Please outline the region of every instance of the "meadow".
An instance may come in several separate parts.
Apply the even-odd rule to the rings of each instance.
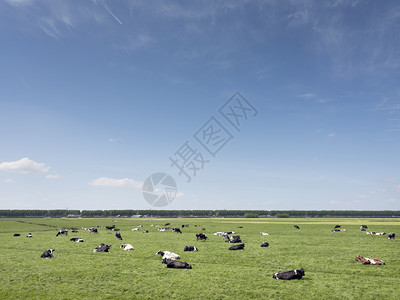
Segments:
[[[98,299],[102,298],[111,299],[127,298],[132,299],[308,299],[400,299],[400,241],[389,242],[386,236],[367,235],[359,230],[361,224],[367,225],[372,232],[395,232],[400,239],[400,219],[243,219],[60,219],[24,219],[0,219],[0,299],[26,298],[31,299]],[[168,269],[161,262],[161,257],[154,254],[159,250],[168,250],[179,254],[182,260],[192,265],[193,269]],[[230,244],[224,242],[220,236],[212,236],[216,231],[234,231],[240,235],[246,248],[239,251],[228,251]],[[272,279],[273,274],[281,270],[290,270],[304,268],[305,274],[302,280],[284,281]],[[386,265],[362,265],[354,260],[357,255],[380,258],[385,261]],[[189,228],[183,228],[181,234],[170,231],[160,232],[156,226],[164,227],[165,222],[171,222],[170,227],[179,227],[183,224],[189,224]],[[101,243],[112,245],[111,253],[93,253],[93,249]],[[80,232],[56,237],[57,230],[63,228],[77,228]],[[119,228],[124,241],[116,240],[115,233],[104,228],[114,224]],[[51,248],[55,250],[53,259],[40,258],[42,252]],[[208,237],[207,242],[196,241],[195,233],[204,232]],[[123,243],[132,244],[135,250],[126,252],[118,247]],[[89,233],[80,229],[100,226],[98,235]],[[199,248],[199,252],[183,252],[185,245],[193,245]],[[330,232],[337,223],[348,231]],[[85,243],[74,243],[69,240],[73,237],[84,238]],[[271,244],[269,248],[259,247],[265,240]],[[144,225],[139,231],[131,231],[139,225]],[[261,236],[259,232],[268,232],[270,236]],[[294,224],[300,226],[300,231],[293,228]],[[14,237],[13,233],[20,233],[21,237]],[[32,232],[33,238],[24,237]],[[142,232],[149,229],[148,235]]]

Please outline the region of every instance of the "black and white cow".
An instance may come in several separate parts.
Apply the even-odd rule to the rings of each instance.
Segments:
[[[76,230],[73,230],[70,232],[74,233],[78,233],[80,231]]]
[[[163,259],[162,263],[165,263],[168,269],[169,268],[186,269],[192,269],[192,266],[189,264],[185,262],[173,260],[167,259]]]
[[[31,238],[32,236],[32,234],[31,233],[27,233],[29,234],[25,237]]]
[[[113,226],[106,226],[106,229],[109,230],[113,230],[115,227],[115,225],[111,225]]]
[[[113,228],[112,231],[120,231],[120,229],[118,228]]]
[[[123,244],[119,247],[122,248],[124,248],[122,249],[126,251],[129,250],[134,250],[133,246],[130,244]]]
[[[301,270],[282,271],[278,271],[280,272],[274,274],[273,277],[275,279],[287,280],[300,279],[304,276],[305,276],[305,272],[303,268],[299,269]]]
[[[165,226],[169,226],[171,224],[168,222],[163,225]]]
[[[59,230],[57,234],[55,235],[57,236],[62,235],[66,235],[67,237],[68,233],[68,230]]]
[[[89,233],[89,234],[94,233],[98,234],[98,229],[93,227],[88,229]]]
[[[366,231],[367,228],[368,230],[368,226],[366,225],[360,225],[360,230],[362,231]]]
[[[261,247],[269,247],[270,246],[268,242],[263,242],[261,245]]]
[[[334,229],[335,228],[336,229],[337,228],[341,228],[341,225],[335,225]]]
[[[84,242],[84,240],[80,238],[71,238],[70,241],[79,242]]]
[[[121,235],[120,232],[116,232],[116,235],[117,239],[122,240],[123,240]]]
[[[111,245],[106,245],[102,243],[98,246],[98,247],[93,250],[93,252],[109,252],[109,250],[111,247]]]
[[[181,257],[177,254],[170,251],[159,251],[155,254],[158,255],[159,255],[163,258],[161,259],[175,260],[180,258]]]
[[[47,258],[45,259],[52,258],[53,258],[53,252],[56,250],[50,249],[42,253],[41,258]]]
[[[293,229],[299,229],[301,228],[297,225],[292,226],[295,228]]]
[[[150,233],[148,232],[150,231],[147,230],[143,231],[143,233]]]
[[[197,233],[196,236],[196,241],[203,240],[201,241],[205,241],[209,238],[203,233]]]
[[[392,240],[394,241],[395,239],[395,233],[391,232],[388,234],[388,239],[389,241]]]
[[[184,249],[184,251],[198,251],[198,248],[194,246],[185,246]]]
[[[20,236],[20,234],[18,233],[16,233],[12,236]]]
[[[234,245],[229,248],[229,250],[240,250],[244,249],[245,244],[241,243],[243,244]]]
[[[178,233],[182,234],[182,231],[178,228],[172,228],[172,231]]]
[[[240,235],[236,235],[238,236],[233,236],[229,238],[229,243],[242,243],[242,241],[240,237]]]

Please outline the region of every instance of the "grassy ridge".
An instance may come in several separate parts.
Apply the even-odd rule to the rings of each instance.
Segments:
[[[177,219],[167,220],[121,219],[116,223],[111,219],[29,219],[0,221],[0,298],[59,298],[63,299],[82,298],[93,299],[104,298],[173,299],[283,298],[332,299],[373,299],[380,298],[397,300],[400,296],[400,279],[398,275],[400,270],[399,242],[388,242],[387,236],[371,236],[359,231],[359,224],[367,224],[371,230],[400,233],[400,220],[365,219],[361,222],[357,219],[302,219],[283,220],[273,219]],[[55,237],[57,227],[76,228],[116,224],[120,231],[124,241],[117,240],[114,233],[100,228],[98,236],[84,231],[66,236]],[[154,255],[157,250],[169,250],[180,254],[182,258],[193,266],[193,270],[182,270],[166,269],[159,256]],[[244,251],[227,251],[229,245],[213,235],[215,231],[233,230],[240,234],[246,246]],[[302,267],[307,271],[303,281],[274,281],[271,275],[280,270]],[[385,266],[364,266],[353,260],[359,254],[369,257],[378,257],[386,262]],[[182,235],[170,231],[160,232],[150,224],[163,226],[166,221],[170,221],[172,227],[190,223],[190,228],[182,228]],[[200,227],[195,228],[193,224],[204,225],[209,240],[205,242],[195,242],[195,233],[202,232]],[[93,249],[102,242],[113,245],[110,253],[92,253]],[[55,259],[40,259],[41,252],[51,248],[55,249]],[[123,243],[131,243],[135,248],[134,252],[126,252],[118,247]],[[335,233],[330,231],[335,224],[340,224],[349,231]],[[197,253],[183,251],[184,245],[195,245],[200,249]],[[68,241],[72,237],[84,238],[85,243],[75,243]],[[261,248],[260,244],[265,241],[270,242],[271,248]],[[139,224],[144,225],[137,233],[130,230]],[[270,236],[259,236],[261,231],[269,232]],[[20,232],[22,237],[12,237],[13,232]],[[24,237],[28,232],[32,232],[33,238]],[[293,224],[300,225],[300,230],[293,229]],[[142,233],[144,229],[149,230],[149,234]]]

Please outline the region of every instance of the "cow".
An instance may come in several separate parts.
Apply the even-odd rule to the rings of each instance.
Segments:
[[[98,234],[98,229],[96,228],[92,228],[94,227],[88,229],[89,233],[90,235],[90,233],[94,233]]]
[[[187,269],[192,269],[192,266],[189,264],[185,262],[173,260],[167,259],[163,259],[162,263],[165,263],[167,268]]]
[[[172,228],[172,231],[178,233],[182,234],[182,231],[178,228]]]
[[[169,226],[170,225],[169,221],[167,224],[166,222],[164,226]]]
[[[265,232],[260,232],[260,235],[264,236],[268,236],[269,234]]]
[[[185,246],[184,249],[184,251],[198,251],[198,248],[194,246]]]
[[[120,231],[120,229],[118,228],[113,228],[112,231]]]
[[[202,230],[205,231],[206,230],[203,226]]]
[[[138,231],[140,229],[138,228],[133,228],[132,231]]]
[[[234,246],[229,247],[229,250],[240,250],[244,249],[245,244],[241,243],[243,244],[232,245]]]
[[[139,225],[136,227],[140,228],[144,226],[143,225]]]
[[[41,258],[47,258],[45,259],[52,258],[53,258],[53,252],[56,250],[52,249],[50,249],[48,250],[43,252],[41,256]]]
[[[236,228],[241,229],[244,228],[242,227],[244,226],[240,226]]]
[[[270,246],[268,242],[263,242],[261,245],[261,247],[269,247]]]
[[[224,234],[224,232],[217,232],[212,235],[216,236],[220,236]]]
[[[305,272],[303,268],[299,269],[301,270],[280,271],[278,272],[273,275],[273,278],[276,279],[285,280],[302,279],[303,276],[305,276]]]
[[[78,230],[72,230],[72,233],[78,233]]]
[[[163,259],[175,260],[180,258],[181,257],[177,254],[169,251],[159,251],[155,254],[158,255],[160,255],[162,258]]]
[[[388,239],[389,241],[392,240],[394,241],[395,239],[395,233],[391,232],[388,234]]]
[[[240,243],[242,242],[240,238],[240,235],[236,235],[238,236],[234,236],[230,237],[229,242],[230,243]]]
[[[71,238],[70,241],[79,242],[84,242],[84,240],[80,238]]]
[[[122,240],[123,240],[121,235],[120,232],[116,232],[116,235],[117,239]]]
[[[380,233],[376,233],[376,235],[386,235],[386,232],[378,232]]]
[[[161,232],[165,232],[167,230],[164,228],[158,228],[157,230]]]
[[[122,248],[124,248],[122,249],[126,251],[129,250],[134,250],[133,246],[130,244],[123,244],[119,247]]]
[[[14,236],[20,236],[20,234],[18,233],[14,233],[13,237]]]
[[[196,236],[196,241],[203,240],[201,241],[205,241],[209,238],[203,233],[197,233]]]
[[[375,235],[377,233],[375,232],[366,232],[366,234],[371,235]]]
[[[148,232],[150,231],[147,230],[143,231],[143,233],[150,233]]]
[[[106,245],[102,243],[99,246],[93,250],[94,254],[96,252],[109,252],[109,250],[111,247],[111,245]]]
[[[29,234],[25,237],[31,238],[32,236],[32,234],[31,233],[27,233]]]
[[[301,228],[297,225],[292,226],[295,228],[293,229],[299,229]]]
[[[341,228],[341,225],[335,225],[334,229],[335,228],[336,229],[337,228]]]
[[[363,265],[367,264],[376,265],[385,265],[384,261],[381,260],[377,258],[366,258],[359,255],[355,258],[356,261],[360,261]]]
[[[106,226],[106,230],[113,230],[115,227],[115,225],[111,225],[113,226]]]
[[[368,226],[366,225],[360,225],[360,230],[362,231],[366,231],[367,228],[368,230]]]
[[[332,232],[340,232],[342,230],[340,229],[332,229]]]
[[[55,235],[57,236],[62,235],[66,235],[67,237],[68,233],[68,230],[59,230],[57,234]]]

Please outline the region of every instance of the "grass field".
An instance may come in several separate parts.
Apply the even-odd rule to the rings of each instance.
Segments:
[[[109,219],[0,219],[0,299],[30,298],[43,299],[69,299],[82,298],[89,299],[112,298],[149,299],[264,299],[268,298],[295,299],[400,299],[400,241],[390,243],[386,236],[367,235],[358,228],[362,224],[368,225],[370,231],[396,232],[400,239],[400,219],[316,219],[117,219]],[[159,250],[169,250],[181,255],[181,260],[190,263],[194,269],[188,270],[167,269],[159,256],[154,254]],[[246,249],[239,251],[228,251],[230,244],[223,242],[221,237],[212,236],[214,232],[231,230],[241,235]],[[273,279],[272,275],[280,270],[305,269],[304,280],[282,281]],[[79,233],[56,237],[57,228],[69,228],[93,227],[101,225],[98,236],[79,229]],[[358,255],[380,258],[386,262],[385,266],[363,265],[353,259]],[[179,227],[183,224],[190,224],[189,228],[182,228],[183,235],[169,231],[159,232],[153,225],[163,226],[167,222],[171,222],[171,227]],[[110,253],[95,253],[91,251],[101,243],[113,245]],[[105,226],[114,224],[118,227],[124,240],[117,240],[114,232],[106,231]],[[40,258],[42,252],[51,248],[56,250],[53,259]],[[209,238],[206,242],[196,241],[195,234],[203,231]],[[136,250],[126,252],[118,247],[123,243],[131,243]],[[199,248],[199,252],[183,252],[184,245],[193,245]],[[349,230],[344,232],[330,232],[336,223]],[[85,243],[74,243],[69,240],[73,237],[84,238]],[[270,243],[269,249],[259,247],[264,240]],[[131,231],[138,225],[144,225],[139,231]],[[270,236],[260,236],[261,231],[268,232]],[[294,230],[293,224],[299,225],[301,230]],[[21,237],[13,237],[13,233],[20,233]],[[25,237],[31,231],[33,238]],[[145,235],[142,230],[150,230]]]

